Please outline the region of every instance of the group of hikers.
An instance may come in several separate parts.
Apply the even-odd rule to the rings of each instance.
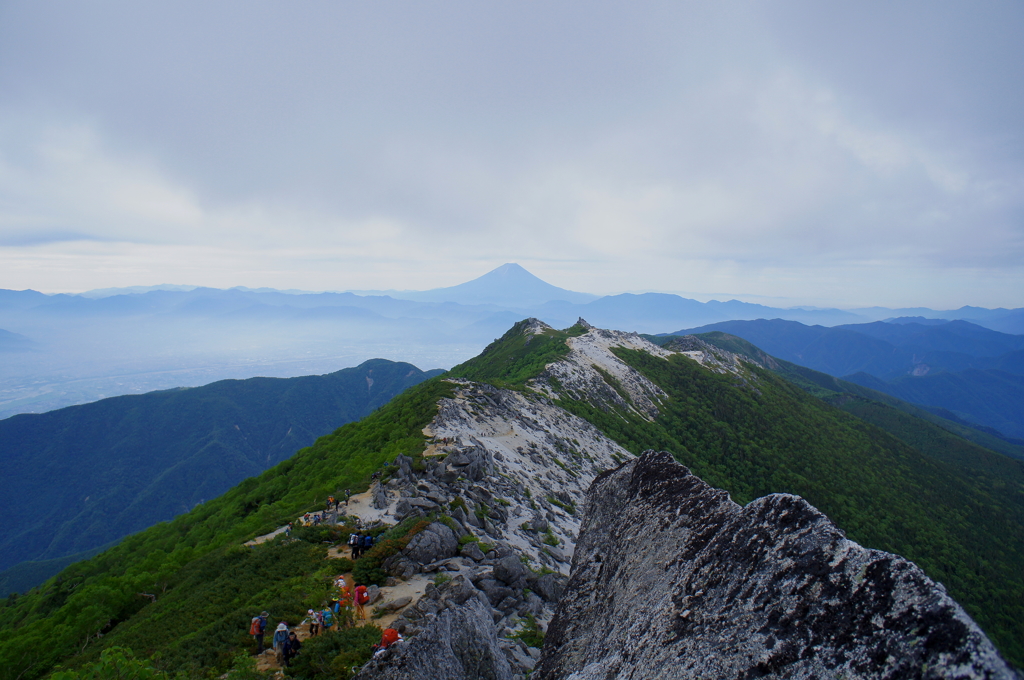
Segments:
[[[357,621],[365,622],[367,618],[365,607],[370,599],[367,587],[359,583],[352,589],[343,575],[338,575],[334,582],[335,594],[318,609],[308,609],[306,617],[300,625],[308,625],[309,637],[315,637],[327,630],[338,630]],[[271,644],[279,667],[289,667],[290,663],[300,652],[302,645],[295,630],[291,630],[286,621],[281,621],[274,630]],[[304,514],[300,522],[305,526],[316,526],[327,519],[326,514],[332,510],[337,512],[342,502],[348,507],[352,492],[346,488],[341,500],[329,495],[325,511]],[[265,636],[270,616],[266,610],[252,618],[249,633],[254,639],[257,656],[265,652]],[[375,544],[374,535],[360,529],[351,533],[347,540],[353,560],[360,557]],[[390,628],[383,631],[381,642],[373,646],[374,655],[378,656],[397,642],[404,641],[396,629]],[[289,522],[285,532],[290,536],[293,525]],[[357,528],[360,523],[356,517]]]
[[[335,594],[318,609],[308,609],[307,616],[300,625],[308,625],[309,636],[314,637],[327,630],[337,630],[357,621],[363,622],[368,618],[365,608],[370,599],[367,586],[358,583],[352,589],[343,575],[338,575],[334,581]],[[290,630],[287,621],[281,621],[274,631],[271,644],[279,667],[288,667],[301,648],[301,644],[295,631]],[[265,635],[268,625],[269,613],[264,611],[252,618],[249,633],[253,637],[257,656],[265,651]],[[355,531],[350,534],[347,543],[351,549],[352,559],[356,559],[374,545],[374,538],[369,532]],[[374,646],[375,653],[387,648],[396,641],[393,636],[402,637],[395,631],[390,629],[383,637],[380,644]],[[302,518],[305,525],[314,524],[314,518],[319,519],[319,514],[311,516],[307,514]],[[346,491],[346,499],[350,494]]]
[[[290,662],[299,652],[302,646],[295,631],[290,631],[286,621],[281,621],[275,630],[271,642],[278,665],[282,667],[288,667]],[[263,611],[259,615],[252,618],[250,629],[250,633],[253,637],[256,644],[256,655],[262,654],[264,650],[264,641],[269,615],[267,611]]]
[[[349,535],[348,544],[351,550],[351,559],[356,560],[366,551],[373,547],[375,539],[370,533],[363,534],[358,532],[355,532]]]
[[[309,636],[314,637],[327,630],[337,630],[355,621],[364,622],[367,618],[365,606],[370,600],[367,587],[360,584],[351,590],[343,575],[339,575],[334,583],[338,593],[318,609],[307,609],[307,616],[300,625],[308,625]],[[287,621],[281,621],[275,630],[271,643],[279,666],[287,667],[302,647],[295,631],[289,629]],[[268,612],[264,611],[252,618],[249,632],[254,639],[257,655],[262,654],[265,648],[264,640],[269,618]]]

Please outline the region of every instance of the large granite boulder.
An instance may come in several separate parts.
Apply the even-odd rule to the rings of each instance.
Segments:
[[[597,478],[592,485],[568,583],[546,637],[542,658],[533,677],[542,680],[722,678],[987,678],[1005,680],[1019,677],[999,656],[991,642],[946,591],[912,563],[896,555],[864,548],[849,540],[824,515],[799,497],[781,494],[767,496],[742,507],[692,474],[665,453],[649,453]]]
[[[458,552],[459,545],[458,540],[450,528],[441,522],[434,522],[414,536],[402,553],[408,559],[421,564],[428,564],[452,557]]]
[[[464,604],[447,607],[417,635],[406,642],[397,644],[383,656],[372,660],[355,676],[354,680],[510,680],[513,676],[511,668],[499,643],[496,628],[490,612],[475,598],[469,598]]]

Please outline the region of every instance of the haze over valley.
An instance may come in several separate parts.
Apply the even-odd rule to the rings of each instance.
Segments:
[[[982,326],[1014,333],[1024,331],[1024,310],[966,308],[955,310],[774,308],[735,300],[701,302],[676,295],[656,293],[602,296],[573,292],[546,283],[512,262],[459,286],[425,291],[386,291],[382,294],[284,292],[269,290],[190,288],[183,290],[109,290],[77,295],[46,295],[33,291],[0,291],[0,357],[0,418],[23,412],[40,412],[112,396],[258,376],[281,377],[328,373],[374,358],[406,361],[422,368],[448,368],[472,356],[516,321],[532,315],[556,327],[568,327],[580,316],[607,327],[654,334],[734,319],[780,318],[812,325],[835,326],[910,315],[939,319],[968,319]]]

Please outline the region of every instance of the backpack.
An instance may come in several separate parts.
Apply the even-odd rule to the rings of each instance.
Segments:
[[[360,605],[364,605],[368,603],[370,598],[364,586],[361,586],[356,589],[356,593],[357,603]]]
[[[262,620],[258,617],[253,617],[249,633],[251,635],[259,635],[262,631]]]
[[[329,609],[322,612],[323,624],[326,627],[331,627],[333,623],[333,614]]]
[[[399,640],[399,633],[393,628],[388,628],[383,633],[381,644],[380,646],[385,649]]]
[[[362,547],[369,548],[373,546],[374,538],[370,535],[363,536]]]
[[[357,534],[354,533],[349,536],[348,544],[351,546],[356,546],[360,543],[360,539]]]

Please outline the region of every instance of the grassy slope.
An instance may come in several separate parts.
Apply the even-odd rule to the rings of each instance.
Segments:
[[[302,612],[305,598],[318,589],[316,570],[324,566],[316,547],[301,543],[248,550],[238,547],[239,542],[270,530],[309,509],[321,507],[326,496],[345,488],[365,488],[370,473],[399,454],[416,454],[424,448],[422,429],[436,413],[436,400],[450,393],[450,386],[436,378],[408,390],[365,419],[344,426],[257,477],[247,479],[222,496],[170,521],[128,537],[115,547],[90,560],[71,565],[59,575],[21,597],[7,599],[0,608],[0,678],[29,680],[45,676],[55,664],[93,658],[101,648],[120,640],[144,646],[138,651],[156,655],[169,668],[224,670],[232,655],[244,648],[248,620],[254,608],[275,606],[274,615]],[[155,604],[138,594],[144,592],[158,595]]]
[[[551,329],[536,335],[524,333],[530,321],[526,319],[516,324],[499,339],[490,344],[480,355],[451,369],[448,375],[491,384],[502,388],[521,389],[527,380],[539,374],[547,364],[555,362],[570,351],[565,343],[566,338],[582,335],[587,330],[578,324],[563,331]]]

